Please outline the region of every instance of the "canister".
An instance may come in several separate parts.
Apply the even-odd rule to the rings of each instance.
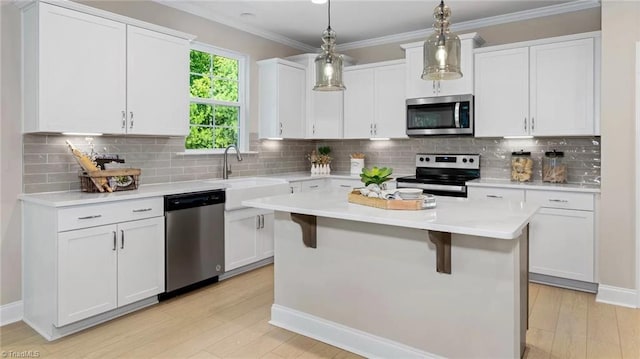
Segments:
[[[567,180],[567,166],[564,161],[564,153],[554,150],[549,152],[545,152],[545,155],[543,159],[543,182],[560,183],[565,183]]]
[[[533,161],[531,157],[531,152],[526,152],[522,150],[520,151],[511,153],[511,181],[525,182],[532,181],[533,173]]]

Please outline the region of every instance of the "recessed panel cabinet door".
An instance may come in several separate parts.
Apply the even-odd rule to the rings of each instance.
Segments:
[[[127,30],[127,134],[182,136],[189,135],[189,48],[187,40],[128,25]]]
[[[493,137],[529,135],[529,53],[528,48],[512,49],[475,54],[475,137]]]
[[[111,225],[102,226],[58,233],[58,319],[56,325],[61,326],[117,308],[117,250],[116,245],[117,225]]]
[[[164,292],[164,283],[165,279],[164,250],[165,246],[164,237],[164,216],[147,219],[122,223],[118,224],[117,242],[118,252],[118,306],[123,306],[155,295]]]
[[[594,135],[594,38],[583,39],[530,47],[531,61],[531,134],[541,136],[582,135]]]
[[[25,73],[25,83],[29,85],[31,76],[39,76],[38,89],[25,88],[25,99],[37,98],[39,113],[31,116],[32,106],[25,108],[26,116],[38,118],[39,125],[33,130],[57,132],[79,132],[124,133],[122,125],[122,115],[126,108],[126,31],[124,24],[52,5],[39,2],[40,18],[38,30],[25,29],[25,36],[30,36],[31,31],[38,31],[38,52],[27,57],[38,62],[37,73]],[[27,68],[36,68],[27,63]],[[37,91],[37,95],[28,91]],[[33,129],[25,128],[26,132]]]
[[[348,84],[349,88],[344,94],[344,139],[354,139],[369,138],[373,136],[373,121],[375,120],[374,87],[374,69],[364,69],[344,71],[343,78],[345,84]]]
[[[399,65],[382,66],[375,69],[375,113],[376,117],[373,130],[374,130],[373,137],[406,138],[406,113],[405,90],[405,81],[404,77],[405,69],[405,65],[401,64]]]
[[[529,241],[530,251],[530,272],[594,283],[594,213],[590,211],[568,210],[563,209],[541,208],[533,218],[530,224],[530,237]]]

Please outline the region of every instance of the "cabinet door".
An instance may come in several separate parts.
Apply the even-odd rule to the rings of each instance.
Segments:
[[[261,223],[260,228],[257,233],[257,239],[259,243],[260,252],[259,259],[263,259],[271,257],[274,255],[274,211],[268,211],[261,214]]]
[[[307,124],[307,135],[309,138],[328,139],[335,139],[342,138],[343,134],[343,91],[333,91],[329,92],[319,91],[312,91],[311,95],[312,99],[311,109],[312,111]]]
[[[475,54],[475,137],[495,137],[525,135],[529,135],[529,63],[528,47]]]
[[[374,98],[375,110],[375,117],[373,137],[406,138],[406,118],[405,83],[404,79],[405,73],[405,65],[397,65],[383,66],[375,69],[375,94]]]
[[[299,68],[278,64],[277,71],[278,75],[276,81],[278,82],[277,89],[278,94],[277,103],[277,117],[280,123],[275,127],[279,134],[273,137],[292,138],[304,138],[305,100],[305,71]]]
[[[243,210],[239,211],[229,211],[225,212],[225,272],[242,266],[253,263],[259,260],[259,250],[257,238],[257,234],[260,224],[259,216],[257,210]]]
[[[165,256],[164,245],[164,216],[147,219],[122,223],[118,224],[118,306],[123,306],[155,295],[164,292],[165,271],[164,260]]]
[[[374,89],[374,68],[357,70],[345,71],[343,77],[345,84],[348,84],[349,88],[344,94],[344,138],[348,139],[369,138],[373,136],[373,123],[375,116]]]
[[[60,327],[116,308],[117,304],[117,254],[116,241],[117,229],[115,224],[58,233],[58,314],[56,326]]]
[[[31,56],[33,61],[38,61],[38,66],[31,66],[28,62],[25,67],[34,68],[34,73],[25,73],[25,84],[31,83],[30,77],[39,75],[39,89],[26,89],[25,102],[32,96],[38,99],[39,109],[35,115],[40,123],[34,131],[69,132],[95,132],[116,134],[125,132],[122,128],[122,114],[125,109],[126,77],[126,38],[125,25],[117,22],[44,3],[39,3],[40,17],[38,32],[39,50]],[[25,115],[27,118],[34,108],[25,108]],[[38,93],[28,93],[32,90]]]
[[[132,26],[127,26],[127,108],[128,114],[127,133],[131,134],[152,135],[187,136],[189,132],[189,46],[187,40]]]
[[[587,211],[541,208],[530,223],[530,237],[529,241],[530,251],[530,272],[589,282],[594,282],[594,212]]]
[[[593,135],[595,130],[594,125],[594,38],[571,41],[530,47],[531,70],[530,74],[531,88],[531,134],[543,136],[582,135]]]
[[[462,78],[455,80],[440,81],[438,96],[445,96],[467,94],[472,94],[474,89],[473,86],[473,78],[474,80],[473,71],[474,71],[473,64],[473,40],[461,40],[461,46],[460,61],[461,71],[463,75]]]

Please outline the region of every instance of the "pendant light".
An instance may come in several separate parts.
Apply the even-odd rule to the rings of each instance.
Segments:
[[[342,55],[335,53],[336,32],[330,27],[330,7],[331,1],[328,1],[328,26],[322,35],[322,51],[315,59],[315,66],[316,82],[313,90],[318,91],[341,91],[346,89],[342,81],[342,76],[343,62]]]
[[[458,36],[450,32],[449,28],[451,12],[450,8],[441,0],[441,3],[435,7],[433,13],[435,21],[433,25],[434,29],[434,33],[427,38],[424,44],[424,69],[421,78],[424,80],[432,80],[436,81],[443,80],[451,80],[461,78],[462,74],[460,67],[460,40]]]

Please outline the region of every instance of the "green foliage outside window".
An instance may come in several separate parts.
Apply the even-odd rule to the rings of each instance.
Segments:
[[[192,99],[190,106],[190,133],[185,142],[185,148],[190,149],[213,149],[224,148],[231,144],[238,144],[239,134],[240,105],[239,100],[239,64],[238,60],[194,50],[192,50],[190,56],[190,95]]]

